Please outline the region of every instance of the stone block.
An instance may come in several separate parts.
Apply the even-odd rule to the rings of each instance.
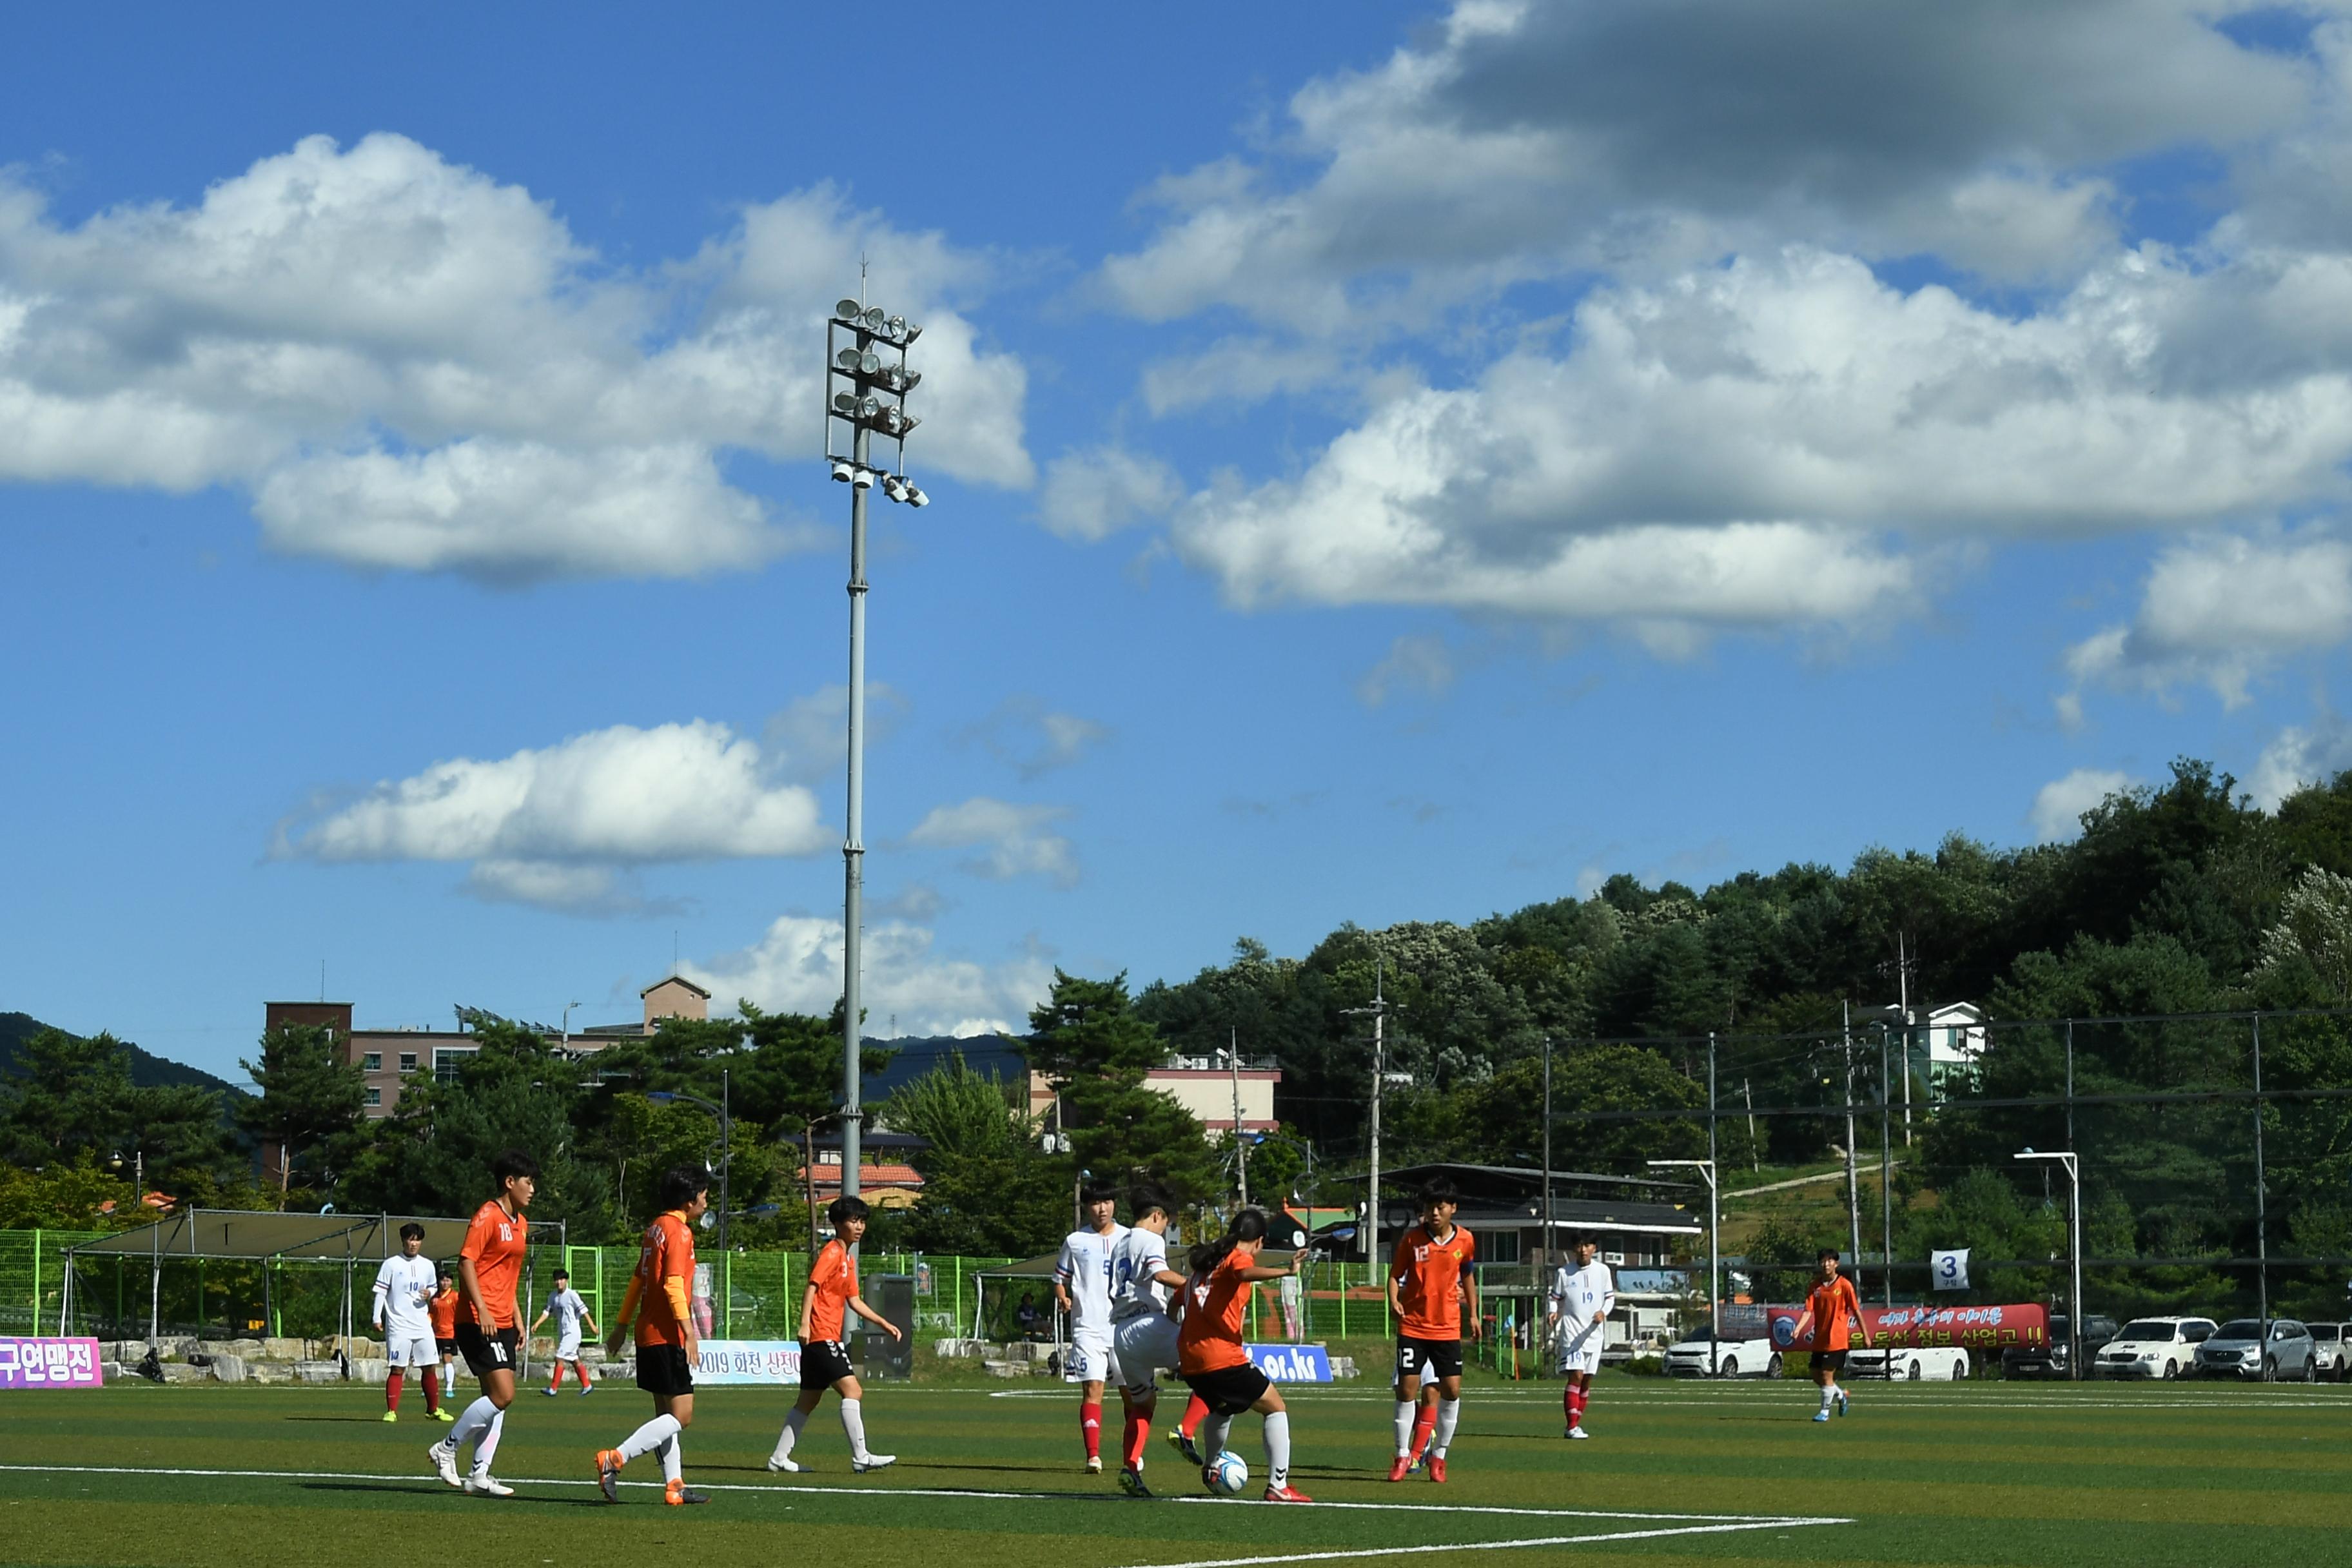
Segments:
[[[249,1381],[257,1384],[271,1385],[283,1385],[295,1380],[290,1363],[263,1361],[249,1363],[247,1370]]]
[[[261,1341],[257,1357],[272,1361],[289,1363],[304,1359],[308,1356],[307,1342],[299,1338],[274,1337]]]
[[[1034,1368],[1025,1360],[982,1360],[982,1370],[992,1375],[1007,1379],[1024,1378],[1032,1375]]]
[[[207,1379],[210,1375],[209,1368],[181,1362],[165,1362],[160,1368],[166,1384],[189,1384]]]
[[[311,1359],[295,1363],[292,1368],[293,1377],[305,1384],[322,1384],[338,1383],[343,1380],[341,1367],[334,1361]]]
[[[221,1352],[211,1357],[210,1370],[214,1378],[221,1383],[242,1383],[247,1381],[247,1363],[244,1357],[234,1353]]]
[[[108,1342],[102,1346],[102,1352],[110,1359],[124,1364],[134,1364],[144,1359],[148,1352],[147,1342],[139,1339]]]
[[[352,1361],[352,1380],[380,1386],[387,1382],[390,1369],[388,1360],[379,1357],[362,1356]]]

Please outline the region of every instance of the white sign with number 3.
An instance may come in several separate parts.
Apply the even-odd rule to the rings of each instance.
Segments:
[[[1968,1272],[1969,1248],[1939,1249],[1931,1252],[1932,1289],[1936,1290],[1966,1290],[1969,1289]]]

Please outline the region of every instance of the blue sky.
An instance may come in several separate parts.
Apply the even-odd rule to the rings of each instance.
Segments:
[[[1184,976],[1249,935],[1297,953],[1339,922],[1474,918],[1631,873],[1691,881],[1965,831],[2005,845],[2060,835],[2100,793],[2208,756],[2263,798],[2352,762],[2328,693],[2352,621],[2352,551],[2340,526],[2352,437],[2352,27],[2335,11],[2097,1],[2034,9],[1821,5],[1770,19],[1730,0],[1537,6],[1469,0],[1158,17],[907,5],[833,42],[764,8],[652,21],[614,10],[358,18],[33,16],[0,70],[0,596],[12,747],[0,1005],[230,1072],[270,998],[331,991],[372,1024],[444,1024],[457,1001],[546,1021],[616,1019],[677,960],[725,996],[822,1010],[837,989],[845,495],[814,458],[823,313],[869,257],[872,297],[926,321],[909,468],[938,504],[874,510],[868,997],[881,1033],[1017,1019],[1053,969]]]

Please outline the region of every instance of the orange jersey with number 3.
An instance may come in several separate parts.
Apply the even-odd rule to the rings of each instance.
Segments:
[[[509,1215],[497,1199],[483,1204],[471,1220],[459,1257],[473,1261],[481,1294],[492,1315],[492,1323],[479,1325],[490,1331],[517,1326],[516,1296],[521,1266],[525,1255],[528,1222],[520,1214]],[[473,1300],[462,1292],[459,1311],[464,1321],[478,1323]]]
[[[859,1293],[856,1261],[844,1242],[835,1238],[821,1250],[811,1271],[809,1286],[816,1293],[811,1310],[811,1339],[817,1342],[840,1342],[848,1302]]]
[[[680,1280],[690,1305],[695,1262],[692,1232],[679,1213],[673,1211],[658,1215],[644,1233],[636,1274],[640,1295],[635,1342],[640,1345],[685,1345],[688,1326],[678,1319],[665,1283],[671,1279]]]
[[[1210,1273],[1192,1275],[1183,1289],[1184,1311],[1179,1332],[1179,1371],[1181,1375],[1196,1375],[1246,1364],[1248,1358],[1242,1339],[1251,1289],[1240,1273],[1254,1265],[1254,1258],[1232,1250]]]
[[[1399,1295],[1404,1310],[1399,1331],[1405,1338],[1457,1341],[1463,1337],[1464,1274],[1475,1260],[1475,1242],[1469,1231],[1456,1225],[1444,1243],[1433,1240],[1426,1227],[1417,1226],[1400,1237],[1393,1258],[1391,1276],[1400,1284]]]
[[[1860,1314],[1859,1301],[1852,1281],[1842,1276],[1832,1282],[1816,1285],[1807,1299],[1807,1310],[1813,1316],[1811,1350],[1828,1352],[1845,1351],[1850,1347],[1850,1319]]]

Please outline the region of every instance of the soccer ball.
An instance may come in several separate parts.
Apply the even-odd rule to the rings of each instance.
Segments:
[[[1221,1495],[1231,1496],[1240,1493],[1249,1482],[1249,1469],[1242,1457],[1228,1447],[1220,1451],[1211,1462],[1203,1467],[1202,1479],[1209,1490]]]

